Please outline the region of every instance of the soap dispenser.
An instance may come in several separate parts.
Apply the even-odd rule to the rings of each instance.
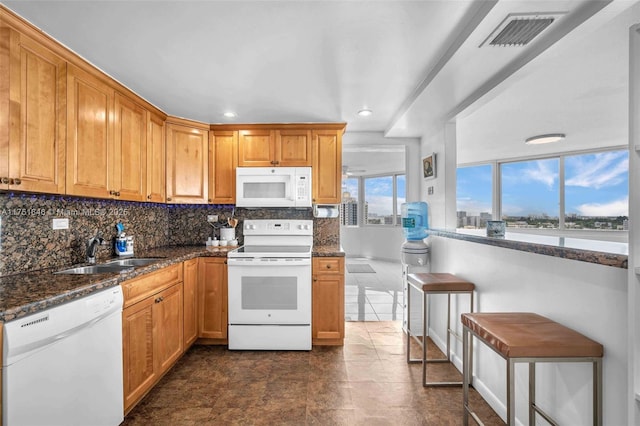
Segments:
[[[124,230],[124,225],[119,222],[116,224],[117,234],[115,240],[115,253],[119,256],[124,256],[133,255],[133,236],[126,236]]]

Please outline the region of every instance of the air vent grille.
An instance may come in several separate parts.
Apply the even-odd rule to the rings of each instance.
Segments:
[[[553,23],[554,19],[552,18],[546,18],[542,19],[519,19],[509,22],[505,28],[489,43],[490,45],[507,46],[522,46],[527,44],[531,41],[546,28]]]
[[[528,14],[510,14],[497,26],[479,47],[486,45],[493,46],[525,46],[556,21],[559,16],[563,15],[563,13],[532,13]]]
[[[19,326],[22,328],[32,326],[40,323],[45,322],[49,320],[49,316],[47,314],[46,316],[38,318],[28,322],[24,323]]]

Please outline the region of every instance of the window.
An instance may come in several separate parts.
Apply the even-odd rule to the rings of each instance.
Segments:
[[[457,228],[482,228],[486,227],[486,221],[492,219],[492,179],[493,167],[489,164],[484,165],[461,167],[457,169],[457,184],[456,193],[457,215]]]
[[[502,219],[506,221],[509,227],[526,228],[558,228],[559,222],[559,158],[505,163],[500,165],[501,179],[501,207]]]
[[[371,177],[357,177],[343,178],[342,185],[341,224],[345,226],[357,226],[361,219],[365,225],[401,225],[400,205],[406,201],[406,176],[402,174],[395,174]],[[359,198],[359,184],[363,189],[363,194]]]
[[[489,218],[505,220],[510,229],[522,228],[532,230],[558,229],[562,230],[611,231],[628,231],[628,186],[629,152],[625,149],[607,151],[565,155],[557,157],[458,167],[457,172],[457,202],[458,228],[484,228]],[[500,191],[496,194],[492,194],[494,166],[499,174]],[[606,233],[598,232],[598,238],[608,239]],[[491,205],[499,206],[499,212],[492,211]]]
[[[626,230],[628,213],[628,180],[629,156],[628,151],[612,151],[599,153],[569,156],[565,157],[565,229],[595,229]]]

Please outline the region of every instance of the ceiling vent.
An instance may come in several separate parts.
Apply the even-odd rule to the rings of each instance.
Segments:
[[[529,13],[527,14],[509,14],[491,33],[480,46],[525,46],[553,23],[557,19],[564,13]]]

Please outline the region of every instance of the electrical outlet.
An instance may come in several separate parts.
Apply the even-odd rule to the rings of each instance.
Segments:
[[[67,218],[57,218],[52,220],[52,229],[55,230],[60,230],[69,229],[69,219]]]
[[[207,221],[210,223],[214,223],[218,221],[218,215],[207,215]]]
[[[434,188],[433,186],[429,186],[428,189],[428,195],[433,195],[434,193]]]

